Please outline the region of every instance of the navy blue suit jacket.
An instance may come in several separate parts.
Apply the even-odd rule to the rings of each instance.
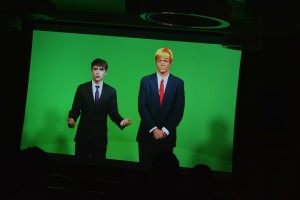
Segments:
[[[171,74],[169,76],[164,95],[163,101],[161,107],[159,101],[159,95],[157,78],[157,74],[155,73],[150,75],[143,77],[140,82],[140,87],[138,99],[138,108],[139,114],[141,119],[137,135],[136,142],[146,142],[150,140],[154,140],[153,136],[149,132],[152,128],[156,126],[160,129],[164,127],[169,131],[169,135],[162,140],[166,146],[175,147],[177,138],[176,133],[176,129],[183,117],[185,104],[185,100],[184,81],[181,79]]]
[[[69,112],[68,117],[72,118],[76,121],[80,116],[80,120],[78,124],[76,135],[74,140],[77,141],[84,140],[88,142],[93,143],[107,145],[107,130],[108,132],[107,123],[107,119],[108,117],[121,129],[125,128],[120,126],[120,124],[123,119],[118,111],[116,90],[112,87],[104,83],[101,95],[97,105],[94,100],[92,87],[92,83],[93,82],[89,81],[78,86],[75,95],[73,103],[72,108]]]

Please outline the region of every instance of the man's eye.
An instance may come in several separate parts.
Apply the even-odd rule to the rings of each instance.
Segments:
[[[99,68],[94,68],[95,71],[100,70],[100,71],[104,71],[106,69],[103,67],[97,67]]]

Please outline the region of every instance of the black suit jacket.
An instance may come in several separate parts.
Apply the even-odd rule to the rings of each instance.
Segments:
[[[75,95],[73,103],[72,108],[69,112],[68,117],[73,118],[76,122],[80,116],[80,119],[78,125],[77,130],[74,141],[80,141],[84,140],[91,143],[99,143],[107,145],[107,130],[108,132],[107,123],[107,119],[108,117],[121,129],[125,128],[120,126],[120,124],[123,119],[118,111],[117,98],[116,90],[112,87],[104,83],[102,91],[101,96],[97,104],[94,101],[92,86],[92,81],[89,81],[78,86]]]
[[[183,80],[175,76],[170,74],[168,80],[162,104],[160,107],[159,99],[159,95],[157,79],[157,74],[155,73],[150,75],[143,77],[140,82],[140,87],[138,99],[138,108],[139,114],[141,119],[138,131],[136,140],[139,142],[147,142],[147,140],[154,140],[152,134],[148,133],[152,128],[156,126],[161,129],[163,127],[169,130],[169,135],[161,141],[165,142],[165,146],[175,147],[177,138],[176,133],[176,129],[183,117],[185,104],[184,84]]]

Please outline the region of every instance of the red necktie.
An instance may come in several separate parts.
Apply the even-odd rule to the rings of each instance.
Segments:
[[[164,80],[162,79],[160,83],[160,93],[159,91],[160,99],[160,105],[162,105],[163,98],[164,94]]]

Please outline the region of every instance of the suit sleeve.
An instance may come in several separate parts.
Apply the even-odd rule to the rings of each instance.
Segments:
[[[79,108],[81,108],[82,100],[81,88],[82,87],[78,86],[75,94],[71,110],[69,112],[68,116],[69,118],[73,118],[75,122],[76,122],[81,113],[81,109]]]
[[[157,126],[156,122],[155,121],[152,116],[154,115],[154,110],[155,110],[153,101],[154,102],[155,101],[154,97],[151,93],[151,90],[149,84],[145,83],[148,81],[144,78],[142,78],[140,82],[140,86],[138,98],[138,108],[139,114],[143,124],[147,127],[145,128],[150,131],[153,127]]]
[[[124,118],[119,114],[117,100],[117,95],[116,90],[113,89],[110,97],[110,107],[109,116],[110,118],[121,130],[125,128],[120,125],[121,122]]]

